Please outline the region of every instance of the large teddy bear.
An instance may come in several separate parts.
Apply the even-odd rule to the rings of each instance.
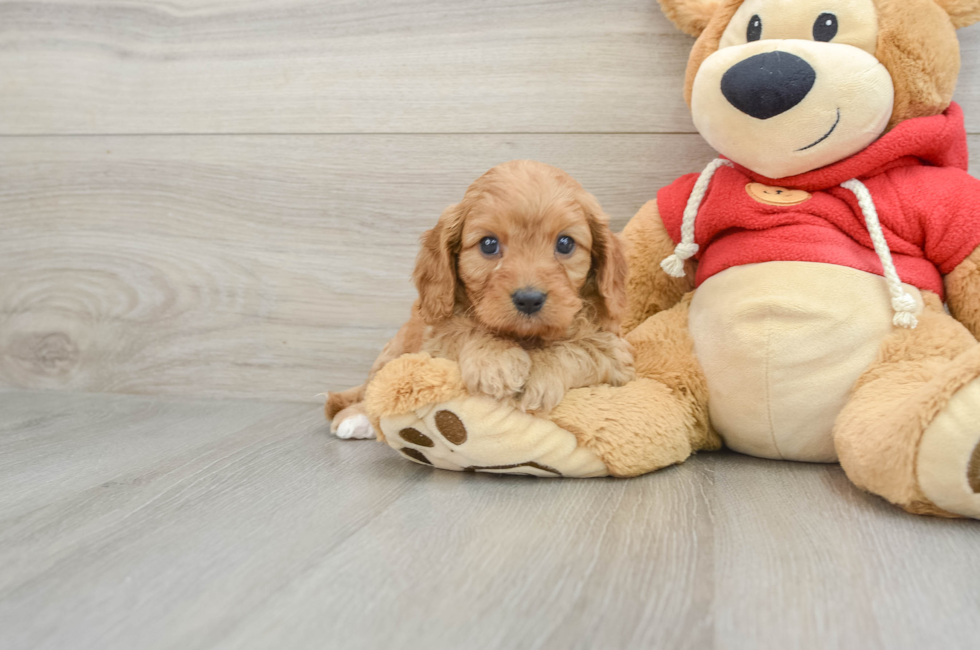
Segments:
[[[963,114],[951,101],[960,65],[955,29],[980,20],[980,0],[660,0],[667,16],[696,39],[684,88],[698,130],[722,156],[701,173],[680,178],[640,210],[623,231],[630,266],[629,313],[623,328],[635,350],[638,380],[620,388],[601,386],[575,390],[545,419],[467,392],[454,362],[411,354],[389,363],[367,387],[366,407],[383,440],[413,461],[445,469],[572,477],[635,476],[686,460],[693,452],[726,447],[759,457],[814,462],[840,462],[852,482],[914,513],[980,518],[980,228],[980,182],[967,174],[968,156]]]

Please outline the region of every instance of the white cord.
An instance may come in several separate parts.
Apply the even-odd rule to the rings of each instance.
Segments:
[[[856,179],[851,179],[840,186],[853,192],[864,215],[867,227],[876,252],[881,262],[892,300],[892,306],[896,313],[893,320],[896,326],[909,329],[915,329],[919,323],[914,313],[918,310],[918,305],[915,299],[906,291],[895,267],[891,252],[884,235],[873,199],[869,190],[863,183]]]
[[[695,242],[695,226],[696,218],[711,181],[718,169],[723,166],[734,167],[730,161],[720,158],[711,162],[700,175],[694,187],[684,212],[681,230],[682,240],[675,248],[673,254],[661,262],[661,268],[670,276],[680,278],[685,276],[684,262],[694,256],[700,248]]]

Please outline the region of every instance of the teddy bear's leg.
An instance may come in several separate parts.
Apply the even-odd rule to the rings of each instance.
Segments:
[[[708,393],[706,379],[694,354],[694,345],[687,326],[691,294],[678,304],[649,318],[626,337],[634,348],[637,375],[642,378],[621,387],[599,386],[571,391],[551,415],[552,421],[575,434],[580,444],[597,453],[614,476],[635,476],[684,461],[695,451],[720,449],[722,441],[709,425],[707,403]]]
[[[924,293],[926,305],[915,330],[897,329],[885,340],[874,364],[857,382],[850,400],[838,418],[834,430],[835,445],[843,468],[856,485],[879,495],[915,514],[980,517],[980,345],[967,329],[945,312],[937,295]]]

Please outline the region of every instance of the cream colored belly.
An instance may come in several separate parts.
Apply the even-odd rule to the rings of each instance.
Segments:
[[[858,377],[872,364],[885,337],[893,330],[893,313],[885,280],[880,276],[837,265],[802,262],[772,262],[731,268],[705,281],[695,293],[690,309],[690,325],[696,352],[707,376],[711,422],[730,448],[754,456],[816,462],[835,462],[837,457],[832,438],[833,425]],[[921,294],[915,287],[905,287],[911,293],[923,308]]]

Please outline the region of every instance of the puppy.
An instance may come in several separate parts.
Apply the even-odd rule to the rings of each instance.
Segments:
[[[621,385],[634,378],[632,351],[619,334],[619,320],[626,308],[627,263],[623,251],[596,199],[567,174],[554,167],[531,161],[514,161],[494,167],[469,187],[461,202],[446,209],[435,228],[424,234],[413,277],[419,296],[410,319],[384,349],[373,366],[368,381],[389,361],[403,354],[422,351],[458,362],[468,392],[514,402],[527,411],[544,414],[554,408],[569,389],[599,384]],[[364,385],[328,396],[326,411],[334,433],[344,438],[376,436],[363,410]]]

